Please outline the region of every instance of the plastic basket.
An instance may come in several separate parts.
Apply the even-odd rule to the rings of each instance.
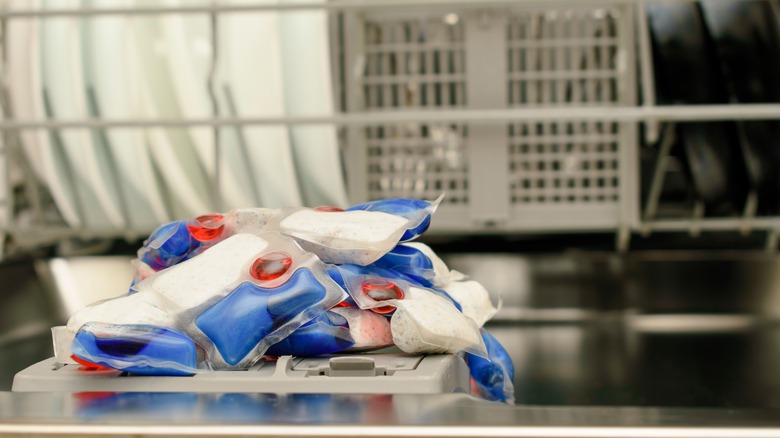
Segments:
[[[571,108],[636,104],[636,82],[633,4],[602,6],[546,6],[542,8],[522,5],[505,8],[452,10],[442,9],[410,14],[393,12],[345,13],[342,63],[346,112],[390,112],[446,109]],[[616,229],[636,212],[635,179],[636,123],[608,121],[518,121],[511,123],[476,124],[456,123],[391,123],[351,129],[347,139],[348,180],[355,201],[404,196],[434,198],[444,191],[447,197],[437,213],[434,231],[542,231]]]

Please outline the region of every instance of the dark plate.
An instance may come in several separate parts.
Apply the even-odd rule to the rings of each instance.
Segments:
[[[729,85],[728,90],[731,101],[743,103],[780,102],[780,36],[777,19],[769,1],[738,1],[710,0],[701,3],[707,26],[717,48],[723,73]],[[758,193],[758,213],[763,214],[776,214],[780,205],[780,123],[776,121],[751,121],[738,123],[741,145],[751,185]]]
[[[652,41],[657,100],[661,104],[715,104],[727,102],[727,93],[724,79],[720,71],[719,62],[703,20],[701,9],[697,3],[672,1],[651,3],[646,9]],[[683,147],[696,192],[705,203],[707,214],[722,215],[737,213],[743,208],[748,190],[748,181],[734,123],[695,123],[679,123],[677,127],[678,141]]]

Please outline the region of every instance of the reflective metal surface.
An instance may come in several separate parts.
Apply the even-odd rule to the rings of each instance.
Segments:
[[[490,330],[509,350],[516,366],[515,391],[518,404],[547,405],[593,405],[738,408],[780,408],[780,328],[772,324],[746,329],[733,329],[731,320],[726,319],[723,326],[711,325],[708,330],[679,332],[644,330],[640,318],[630,318],[624,321],[600,321],[567,325],[523,326],[511,325],[494,327]],[[716,317],[713,322],[718,323],[722,319]]]
[[[433,396],[413,395],[396,396],[378,395],[349,396],[310,395],[151,393],[49,393],[35,394],[1,393],[0,398],[0,433],[35,433],[57,435],[97,434],[104,435],[249,435],[272,436],[594,436],[694,437],[771,436],[780,433],[780,412],[769,410],[725,410],[611,407],[512,407],[478,401],[461,394]]]
[[[484,285],[492,293],[503,298],[505,310],[498,316],[512,320],[544,320],[546,315],[552,316],[564,309],[585,311],[579,315],[614,311],[645,314],[657,313],[672,314],[746,314],[775,319],[780,318],[780,257],[768,255],[762,252],[649,251],[629,254],[622,256],[611,253],[573,252],[565,254],[526,256],[508,253],[455,253],[442,256],[450,267],[467,274]]]
[[[490,330],[508,349],[516,366],[515,391],[518,404],[748,408],[780,408],[780,273],[780,259],[763,254],[720,253],[647,252],[622,257],[612,254],[575,253],[564,256],[519,257],[515,255],[451,254],[446,257],[449,266],[469,274],[503,299],[504,308]]]
[[[756,254],[715,254],[645,253],[620,257],[610,254],[579,254],[527,257],[505,254],[449,254],[448,264],[484,283],[491,292],[503,294],[504,310],[489,330],[508,348],[517,368],[515,384],[517,407],[482,402],[457,393],[443,396],[359,396],[243,394],[53,393],[33,394],[0,393],[0,433],[183,435],[435,436],[780,436],[780,259]],[[56,289],[47,292],[29,264],[0,266],[3,302],[0,311],[0,389],[8,391],[14,372],[51,355],[48,327],[60,321]]]

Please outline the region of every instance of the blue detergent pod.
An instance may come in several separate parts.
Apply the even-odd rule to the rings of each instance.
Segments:
[[[466,358],[470,373],[479,391],[479,396],[492,401],[503,401],[509,403],[514,403],[514,391],[513,387],[514,373],[514,366],[508,353],[502,345],[491,335],[482,328],[482,338],[487,348],[489,360],[467,353]]]
[[[347,290],[346,286],[344,282],[344,279],[337,265],[329,264],[328,263],[326,271],[330,278],[335,282],[345,291]]]
[[[409,198],[388,198],[359,204],[348,208],[347,211],[363,210],[368,211],[377,211],[404,217],[410,220],[412,225],[403,235],[400,240],[405,241],[411,240],[422,234],[429,228],[432,215],[438,205],[438,201],[433,203],[417,199]]]
[[[329,276],[340,288],[346,292],[348,291],[348,289],[342,274],[338,265],[328,265],[326,271]],[[335,307],[353,307],[357,308],[359,306],[357,304],[351,296],[347,295],[347,297]]]
[[[379,259],[372,265],[382,268],[388,269],[405,275],[412,278],[417,283],[423,286],[429,287],[433,286],[432,281],[435,275],[434,266],[430,258],[418,249],[407,245],[399,244],[394,248]]]
[[[264,338],[276,328],[322,300],[326,295],[326,289],[308,269],[300,268],[286,282],[274,288],[264,288],[249,282],[242,283],[230,294],[197,317],[195,324],[213,343],[227,364],[234,365],[240,361]]]
[[[346,292],[348,290],[343,277],[339,269],[336,265],[331,265],[326,271],[330,277],[342,290]],[[358,308],[357,304],[351,296],[347,294],[346,298],[345,298],[339,303],[335,307],[351,307]]]
[[[414,284],[419,284],[413,278],[400,272],[372,265],[367,266],[348,264],[344,264],[340,265],[331,265],[334,267],[327,269],[332,278],[343,288],[347,290],[346,280],[343,278],[345,274],[355,276],[371,276],[402,280]],[[342,273],[331,273],[332,269],[336,271],[340,270],[347,271]]]
[[[328,268],[328,272],[333,280],[346,291],[351,294],[354,293],[354,287],[350,287],[348,279],[344,278],[346,276],[354,278],[359,277],[377,277],[392,280],[400,280],[415,286],[419,286],[427,289],[446,299],[454,305],[458,310],[462,312],[462,306],[456,301],[445,291],[441,289],[428,286],[419,282],[416,278],[397,271],[372,265],[367,266],[344,264],[342,265],[332,265]]]
[[[172,266],[184,259],[191,250],[191,243],[190,234],[187,229],[185,221],[175,221],[159,227],[152,233],[144,245],[139,251],[138,255],[141,261],[145,263],[156,271]]]
[[[290,355],[297,356],[314,356],[335,353],[354,346],[354,342],[349,332],[349,327],[346,318],[334,312],[326,312],[315,319],[306,323],[280,342],[270,347],[266,354],[274,356]]]
[[[140,324],[114,324],[88,323],[81,327],[75,337],[72,348],[74,356],[87,362],[136,374],[153,375],[192,375],[197,369],[197,351],[194,342],[185,334],[172,329]]]

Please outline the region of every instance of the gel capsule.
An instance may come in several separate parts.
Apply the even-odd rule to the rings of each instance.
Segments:
[[[412,278],[419,284],[423,286],[429,287],[433,286],[432,280],[435,275],[431,259],[420,250],[414,247],[399,244],[375,262],[374,265],[383,268],[396,271],[404,274]]]
[[[250,282],[241,283],[236,289],[197,317],[195,323],[200,330],[211,339],[228,365],[237,365],[265,337],[280,326],[297,317],[303,312],[313,307],[326,297],[327,291],[311,271],[305,268],[300,268],[283,284],[270,288],[265,288]]]
[[[139,252],[139,256],[142,262],[146,263],[153,271],[157,271],[173,265],[180,261],[187,255],[190,250],[190,235],[183,221],[175,221],[158,227],[150,236],[144,247]]]
[[[381,278],[374,278],[363,282],[361,287],[362,293],[376,301],[382,301],[394,299],[403,299],[404,295],[403,290],[394,283],[388,280]],[[369,309],[376,313],[385,314],[395,311],[395,306],[383,306]]]
[[[269,253],[257,258],[250,269],[250,275],[256,279],[262,281],[270,281],[278,278],[288,271],[292,264],[292,257],[284,252],[279,251]]]
[[[191,233],[192,237],[201,242],[205,242],[213,240],[220,236],[224,229],[224,216],[216,213],[199,216],[187,224],[187,230]]]
[[[136,374],[151,375],[192,375],[197,366],[197,357],[196,346],[186,334],[173,329],[143,324],[115,324],[87,323],[77,333],[72,346],[74,356],[87,363],[121,370]]]
[[[285,355],[302,356],[315,356],[334,353],[351,347],[355,344],[350,334],[347,320],[342,316],[333,312],[327,312],[306,323],[280,342],[270,347],[266,354],[277,356]]]
[[[456,301],[445,291],[439,288],[426,286],[414,277],[397,271],[372,265],[366,266],[344,264],[329,268],[328,272],[332,279],[345,290],[349,290],[348,285],[355,276],[377,277],[386,280],[395,280],[423,287],[449,301],[461,312],[463,307]]]
[[[494,401],[512,402],[514,371],[514,367],[511,358],[505,348],[499,343],[497,339],[482,329],[482,337],[487,349],[489,360],[481,358],[469,353],[465,357],[473,380],[481,397]]]

